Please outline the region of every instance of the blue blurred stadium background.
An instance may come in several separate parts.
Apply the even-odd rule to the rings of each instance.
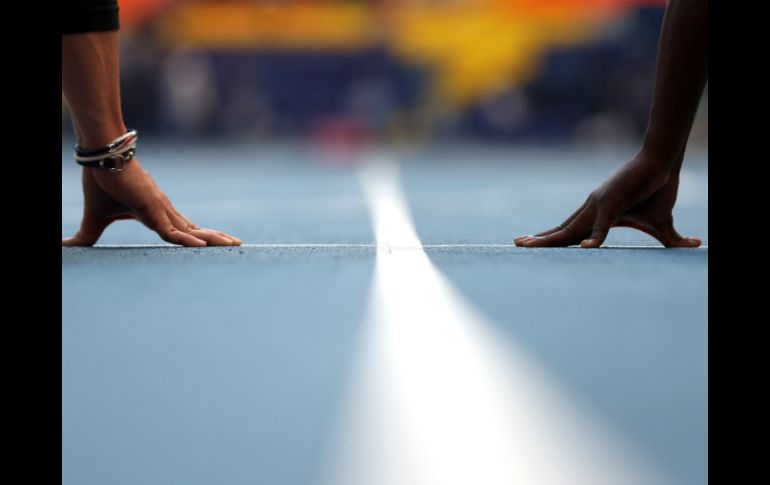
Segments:
[[[442,140],[541,144],[564,143],[591,147],[636,144],[644,131],[651,97],[657,44],[665,0],[347,0],[120,0],[122,31],[122,91],[126,123],[148,135],[168,138],[204,137],[249,140],[289,140],[346,146],[372,142],[423,144]],[[693,129],[691,144],[707,145],[707,94]],[[66,138],[72,133],[64,102],[61,125]]]

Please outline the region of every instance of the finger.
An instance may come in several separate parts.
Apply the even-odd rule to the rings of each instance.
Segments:
[[[203,247],[207,245],[206,241],[199,238],[179,229],[173,225],[171,221],[164,212],[160,211],[155,215],[144,221],[149,228],[157,232],[162,239],[173,244],[179,244],[188,247]]]
[[[514,239],[514,243],[518,246],[521,246],[526,239],[533,238],[538,238],[550,235],[560,231],[564,229],[568,224],[566,222],[562,224],[546,231],[541,232],[534,235],[521,236]]]
[[[230,237],[219,234],[216,232],[211,230],[199,228],[200,229],[193,229],[188,231],[188,233],[206,242],[208,246],[231,246],[236,245],[234,240]]]
[[[533,237],[535,236],[530,235],[526,235],[524,236],[520,236],[516,238],[514,238],[513,242],[514,242],[516,246],[521,247],[523,246],[523,242],[528,239]]]
[[[239,246],[243,243],[242,242],[238,237],[225,233],[221,231],[215,231],[216,233],[229,238],[232,239],[235,244],[235,245]]]
[[[62,246],[93,246],[105,229],[111,222],[111,221],[103,219],[87,214],[86,214],[82,220],[80,229],[73,237],[62,240]]]
[[[581,239],[580,235],[576,234],[571,228],[567,227],[554,233],[544,236],[532,236],[521,241],[520,246],[529,248],[538,247],[563,247],[575,244]]]
[[[560,231],[565,228],[557,226],[552,229],[548,229],[547,231],[540,232],[536,234],[529,234],[525,236],[520,236],[514,239],[513,241],[517,246],[521,246],[525,240],[535,237],[540,237],[547,236],[556,232]]]
[[[230,234],[221,231],[205,228],[200,228],[196,226],[193,227],[196,229],[201,229],[209,231],[229,239],[233,242],[233,245],[241,245],[242,241],[238,238]]]
[[[600,208],[595,219],[592,232],[589,238],[582,241],[581,243],[581,247],[586,248],[598,248],[605,240],[612,224],[612,221],[607,211]]]
[[[588,203],[589,199],[587,199],[584,203],[563,222],[560,225],[546,231],[541,232],[534,235],[521,236],[514,239],[514,243],[518,246],[522,246],[521,245],[525,239],[533,237],[541,237],[545,236],[550,235],[564,229],[566,227],[581,213]]]
[[[673,218],[671,218],[654,229],[658,232],[655,236],[665,247],[699,247],[702,243],[701,239],[692,237],[684,237],[680,235],[673,225]]]
[[[209,232],[225,238],[230,241],[230,245],[234,245],[238,246],[242,243],[240,239],[236,237],[221,231],[214,230],[206,228],[202,228],[192,223],[188,219],[177,212],[188,224],[187,226],[186,232],[192,233],[192,230],[200,230]]]
[[[172,227],[168,230],[164,231],[158,231],[158,234],[166,241],[174,244],[178,244],[187,247],[203,247],[207,246],[207,242],[204,240],[185,232]]]
[[[521,245],[525,247],[562,247],[577,244],[589,233],[593,219],[592,215],[590,210],[584,210],[569,224],[562,229],[554,233],[543,236],[536,236],[528,238],[522,241]]]
[[[519,245],[526,239],[536,237],[541,237],[552,234],[561,230],[566,226],[566,224],[562,224],[546,231],[541,232],[534,235],[527,235],[518,237],[513,240],[515,244]]]
[[[192,235],[202,240],[206,241],[208,246],[230,246],[239,245],[240,241],[236,242],[234,238],[222,232],[200,227],[194,224],[187,218],[171,206],[171,210],[167,214],[174,225],[177,229]]]

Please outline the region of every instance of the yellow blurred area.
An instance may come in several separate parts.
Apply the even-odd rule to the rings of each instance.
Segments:
[[[403,61],[429,68],[435,77],[435,93],[445,102],[462,106],[524,82],[536,74],[538,61],[549,48],[588,41],[597,35],[601,24],[638,5],[663,5],[665,0],[457,0],[442,2],[395,1],[387,2],[279,2],[213,1],[175,2],[161,15],[156,32],[169,47],[191,49],[282,50],[322,51],[352,51],[384,45]]]
[[[399,15],[390,42],[393,51],[409,61],[433,67],[437,76],[437,88],[440,94],[458,104],[466,104],[491,93],[520,84],[535,74],[538,60],[544,51],[558,44],[575,43],[589,38],[593,30],[594,21],[585,18],[560,15],[544,15],[534,9],[513,14],[510,10],[496,9],[494,2],[489,2],[484,9],[478,4],[459,5],[439,11],[425,8],[406,9]]]

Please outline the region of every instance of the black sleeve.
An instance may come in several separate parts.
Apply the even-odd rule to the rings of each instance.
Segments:
[[[117,0],[63,0],[60,4],[62,24],[62,34],[105,31],[113,31],[119,29],[119,21]]]

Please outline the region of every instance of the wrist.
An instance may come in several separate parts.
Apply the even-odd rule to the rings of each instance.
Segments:
[[[122,121],[107,122],[95,123],[86,129],[76,130],[76,141],[78,146],[86,150],[99,148],[107,145],[124,134],[128,131]]]
[[[640,157],[644,158],[648,163],[657,165],[661,169],[667,168],[672,169],[681,164],[682,157],[687,139],[682,140],[680,137],[663,132],[654,129],[648,128],[644,136],[640,153]]]
[[[125,168],[126,164],[135,156],[136,144],[138,136],[136,130],[132,130],[111,141],[105,146],[94,149],[86,149],[78,145],[75,146],[75,161],[83,167],[104,169],[112,173],[122,172]]]
[[[644,180],[647,187],[653,187],[658,188],[667,184],[673,175],[679,171],[675,168],[677,164],[672,164],[670,158],[658,155],[643,149],[621,169],[621,172],[631,173],[639,180]]]

